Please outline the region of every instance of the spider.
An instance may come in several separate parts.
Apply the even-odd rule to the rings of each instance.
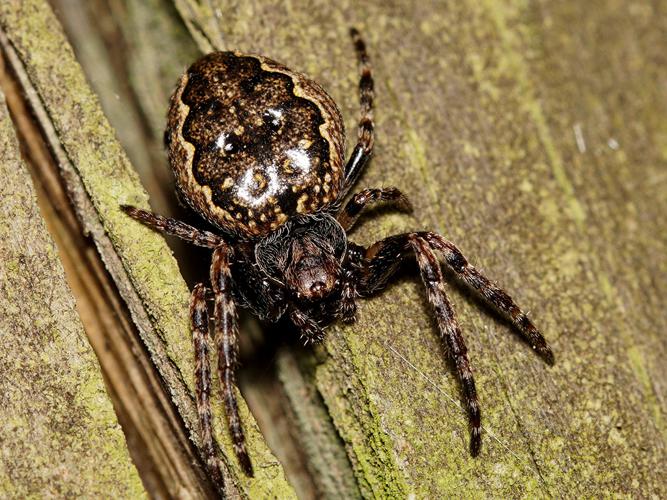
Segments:
[[[349,159],[344,163],[345,139],[343,121],[335,102],[317,83],[265,57],[231,52],[214,52],[196,61],[182,77],[171,99],[165,142],[176,179],[177,196],[219,231],[211,232],[128,205],[121,206],[129,216],[156,230],[213,250],[209,284],[198,283],[191,293],[190,315],[195,355],[195,388],[203,455],[212,474],[220,475],[212,433],[211,398],[211,371],[208,355],[210,338],[207,299],[214,298],[214,340],[218,355],[218,370],[229,429],[238,461],[247,475],[254,475],[246,445],[235,392],[239,344],[236,305],[246,308],[262,319],[274,322],[287,315],[307,344],[324,340],[324,327],[337,319],[350,323],[355,321],[357,298],[371,296],[382,290],[405,258],[415,256],[446,353],[451,357],[459,380],[471,428],[470,453],[477,456],[481,446],[481,419],[474,379],[463,338],[447,295],[437,253],[457,276],[509,319],[526,340],[551,365],[554,361],[553,353],[542,335],[507,293],[474,268],[452,242],[429,230],[389,236],[367,247],[350,242],[347,235],[365,208],[378,202],[389,202],[408,212],[413,208],[403,193],[394,187],[363,189],[344,201],[371,157],[374,141],[373,103],[374,85],[365,44],[356,28],[350,30],[359,65],[360,114],[357,143]]]

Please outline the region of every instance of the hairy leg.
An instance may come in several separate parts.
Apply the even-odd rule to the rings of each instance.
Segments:
[[[300,332],[301,338],[305,345],[313,344],[321,342],[324,338],[324,333],[321,327],[311,318],[299,309],[293,308],[289,314],[291,320]]]
[[[371,264],[367,267],[362,278],[362,293],[371,293],[383,287],[396,269],[401,259],[406,255],[407,241],[412,234],[426,240],[432,248],[442,253],[445,259],[445,263],[468,285],[478,292],[486,301],[510,319],[513,324],[535,351],[550,365],[554,365],[554,355],[543,336],[526,315],[506,292],[487,278],[470,264],[456,246],[439,234],[431,232],[418,232],[392,236],[387,238],[369,247],[366,253],[366,258],[371,260]]]
[[[353,323],[356,319],[356,314],[357,310],[356,299],[359,295],[358,291],[358,287],[364,263],[364,259],[365,247],[348,242],[347,253],[343,263],[341,276],[342,286],[341,297],[338,306],[337,317],[341,318],[344,323]]]
[[[359,290],[362,295],[370,295],[384,288],[388,281],[397,270],[405,256],[411,254],[411,248],[409,242],[409,237],[412,233],[406,233],[388,237],[373,244],[366,249],[364,253],[364,265],[360,277],[360,283]]]
[[[229,261],[230,251],[229,247],[223,244],[214,250],[211,268],[211,280],[214,296],[215,341],[218,353],[218,372],[222,389],[222,395],[226,410],[227,419],[235,453],[245,473],[249,476],[253,477],[253,468],[246,447],[244,434],[238,410],[238,405],[236,395],[236,372],[238,365],[239,346],[238,341],[238,325],[234,302],[232,296],[232,285],[230,265]]]
[[[357,180],[372,153],[374,141],[374,126],[372,113],[374,94],[374,85],[371,70],[370,60],[366,50],[365,44],[358,30],[352,28],[350,31],[359,63],[360,80],[359,84],[360,96],[360,116],[358,128],[358,141],[346,166],[344,187],[340,199],[344,197]]]
[[[396,203],[401,210],[408,212],[412,212],[412,205],[405,195],[395,187],[387,188],[371,188],[365,189],[355,194],[344,207],[337,217],[338,221],[346,232],[352,228],[358,219],[362,211],[367,205],[382,201],[392,202]]]
[[[459,378],[462,385],[472,427],[471,448],[473,455],[477,453],[481,444],[479,421],[480,412],[477,403],[473,378],[462,337],[449,302],[445,294],[441,270],[433,250],[442,252],[446,263],[463,281],[474,289],[492,305],[502,312],[506,314],[535,350],[551,365],[554,361],[553,353],[542,335],[506,292],[493,283],[467,262],[465,258],[455,245],[436,233],[430,232],[416,232],[391,236],[372,245],[365,250],[364,266],[360,275],[359,291],[364,295],[375,293],[383,287],[394,273],[405,256],[413,252],[417,258],[423,280],[429,295],[429,300],[435,310],[439,328],[446,345],[454,360]]]
[[[481,447],[481,414],[477,398],[475,384],[467,353],[467,349],[451,305],[445,292],[444,280],[437,257],[427,242],[420,237],[414,236],[410,238],[410,244],[415,253],[424,285],[427,290],[428,298],[434,310],[441,338],[445,345],[446,350],[453,360],[456,368],[457,376],[461,384],[471,426],[471,436],[470,449],[473,456],[478,455]]]
[[[223,483],[223,478],[215,448],[212,430],[212,417],[210,397],[211,387],[211,371],[209,357],[209,324],[206,298],[207,292],[206,287],[202,284],[197,284],[191,294],[190,309],[190,318],[193,337],[195,360],[195,386],[196,400],[201,437],[202,447],[208,469],[216,482]]]
[[[395,271],[406,254],[415,254],[423,282],[427,292],[429,302],[433,308],[441,338],[446,352],[453,361],[462,389],[471,427],[470,451],[474,457],[479,453],[481,446],[481,414],[477,398],[474,380],[464,340],[457,322],[451,305],[446,295],[443,275],[437,258],[427,241],[414,232],[390,237],[371,245],[366,252],[366,264],[362,274],[362,293],[372,293],[383,287],[389,278]]]
[[[337,313],[344,323],[350,324],[356,321],[356,314],[357,310],[356,301],[357,294],[356,285],[352,279],[346,278],[343,283],[341,297]]]
[[[161,232],[177,237],[196,245],[209,248],[215,248],[225,243],[224,240],[220,237],[210,232],[197,229],[189,225],[175,219],[169,218],[141,209],[127,205],[121,205],[121,209],[129,216],[155,230]]]
[[[507,316],[531,346],[548,364],[553,365],[555,361],[553,353],[543,336],[526,315],[503,289],[493,283],[470,264],[455,245],[437,233],[427,232],[421,234],[425,240],[429,242],[430,246],[442,253],[448,266],[467,284],[478,292],[489,303]]]

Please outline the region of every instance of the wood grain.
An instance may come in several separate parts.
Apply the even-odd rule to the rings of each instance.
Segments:
[[[556,367],[548,368],[501,320],[451,277],[449,291],[466,338],[477,382],[485,432],[481,456],[475,460],[468,455],[468,428],[457,383],[443,356],[414,265],[381,296],[362,303],[357,325],[331,327],[326,344],[315,352],[271,353],[259,363],[278,357],[274,377],[248,377],[244,389],[267,439],[283,462],[285,473],[300,497],[435,498],[458,496],[493,497],[666,496],[667,485],[659,473],[667,458],[665,446],[667,319],[662,307],[667,297],[667,65],[663,44],[667,4],[612,0],[588,2],[505,1],[349,2],[151,0],[148,10],[134,0],[110,3],[125,45],[101,44],[107,65],[128,76],[122,105],[134,110],[113,120],[119,129],[135,130],[127,151],[159,148],[160,102],[196,50],[231,49],[264,54],[322,82],[342,109],[350,138],[354,137],[358,111],[356,64],[347,31],[352,24],[363,31],[372,59],[376,84],[376,154],[358,187],[398,186],[415,204],[414,218],[383,211],[363,219],[352,239],[365,244],[407,229],[434,229],[456,242],[473,264],[504,286],[544,332],[556,355]],[[54,53],[27,36],[28,18],[36,23],[39,2],[9,2],[0,7],[0,20],[17,27],[13,43],[38,87],[62,78],[79,82],[65,97],[45,96],[61,144],[95,210],[88,216],[103,223],[92,233],[135,323],[187,429],[192,430],[191,351],[187,334],[185,285],[161,238],[122,219],[115,206],[122,201],[146,206],[146,198],[80,76],[65,72],[34,55]],[[267,474],[253,483],[238,477],[233,459],[227,462],[239,495],[290,495],[282,470],[251,424],[257,444],[251,454]],[[157,204],[173,210],[165,170],[143,176]],[[183,271],[192,278],[206,255],[179,250]],[[101,23],[78,38],[81,47],[90,36],[108,40]],[[250,353],[258,339],[256,324],[244,324]],[[265,330],[268,338],[290,336],[282,326]],[[150,159],[154,169],[164,168],[157,154]],[[178,53],[168,48],[183,43],[190,48]],[[221,424],[218,437],[229,450]],[[175,53],[173,66],[163,54]],[[113,104],[113,90],[103,101]]]
[[[3,181],[0,191],[0,212],[4,221],[0,226],[0,348],[2,352],[0,366],[0,440],[3,452],[0,456],[0,495],[6,498],[49,497],[143,497],[144,488],[128,452],[123,434],[106,391],[100,368],[85,334],[55,246],[40,212],[29,172],[20,157],[18,141],[5,102],[4,95],[0,90],[0,171]],[[0,58],[0,74],[4,71]]]
[[[410,228],[433,228],[446,234],[463,248],[472,261],[507,288],[543,330],[556,351],[557,366],[549,370],[509,329],[454,282],[450,289],[472,353],[486,428],[483,456],[475,460],[467,454],[467,424],[458,404],[459,389],[442,357],[417,279],[392,286],[384,296],[362,305],[360,323],[351,328],[331,328],[324,362],[317,368],[317,385],[348,449],[363,496],[444,497],[468,492],[475,496],[574,496],[616,492],[636,496],[665,493],[665,483],[656,473],[665,459],[665,322],[660,303],[665,299],[665,166],[665,81],[667,69],[659,40],[665,20],[665,3],[633,4],[617,1],[589,3],[460,2],[324,3],[246,3],[232,7],[224,2],[199,3],[176,1],[182,15],[214,45],[266,54],[314,76],[332,93],[352,128],[356,115],[356,72],[346,29],[352,24],[363,29],[371,51],[377,84],[377,153],[360,186],[399,185],[416,203],[415,221],[392,215],[368,221],[354,236],[366,244],[384,235]]]
[[[192,387],[192,356],[187,317],[188,293],[169,250],[162,239],[140,227],[129,223],[118,207],[124,202],[145,206],[147,197],[100,110],[98,102],[90,90],[53,14],[43,1],[21,2],[4,2],[0,8],[0,25],[3,31],[3,52],[7,55],[32,113],[52,154],[82,230],[77,237],[90,237],[110,277],[111,298],[122,297],[126,304],[118,304],[122,316],[116,325],[101,332],[96,327],[90,335],[108,346],[96,352],[107,359],[101,363],[136,397],[116,400],[128,404],[121,413],[134,419],[136,428],[127,435],[136,437],[139,429],[149,430],[149,435],[131,442],[136,448],[134,456],[141,456],[152,495],[207,497],[215,495],[191,443],[198,443]],[[279,464],[264,444],[244,406],[251,446],[259,471],[254,480],[243,476],[234,461],[225,461],[225,495],[232,497],[247,497],[273,491],[286,498],[292,493],[284,479]],[[142,281],[149,276],[170,284],[165,288]],[[139,337],[133,339],[112,334],[119,332]],[[122,324],[129,317],[135,325]],[[223,446],[232,447],[222,435]],[[154,368],[144,365],[149,358]]]

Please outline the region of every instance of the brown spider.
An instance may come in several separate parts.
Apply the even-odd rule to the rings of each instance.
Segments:
[[[349,160],[344,163],[345,137],[342,119],[334,102],[318,84],[267,58],[231,52],[212,53],[195,62],[181,79],[172,99],[165,139],[180,198],[221,232],[216,234],[130,206],[121,207],[128,215],[152,228],[213,250],[209,289],[201,282],[192,291],[190,311],[196,361],[195,376],[196,396],[203,449],[210,471],[221,477],[213,441],[210,402],[211,374],[208,357],[209,327],[206,297],[214,296],[214,339],[218,353],[218,369],[229,428],[238,460],[248,475],[253,473],[239,416],[235,390],[238,348],[237,304],[249,309],[263,320],[276,321],[287,314],[306,343],[323,341],[323,327],[338,318],[350,323],[355,320],[357,298],[371,296],[383,288],[406,256],[415,255],[446,352],[451,356],[460,382],[471,425],[471,454],[478,455],[481,444],[480,411],[466,347],[445,290],[442,272],[435,251],[440,252],[449,268],[497,309],[506,315],[530,344],[550,365],[554,355],[541,334],[508,294],[471,266],[454,244],[434,232],[413,232],[391,236],[366,247],[348,241],[347,235],[366,206],[384,200],[410,212],[411,204],[397,188],[364,189],[342,203],[370,158],[373,147],[373,81],[366,47],[357,30],[350,30],[360,65],[360,116],[357,144]]]

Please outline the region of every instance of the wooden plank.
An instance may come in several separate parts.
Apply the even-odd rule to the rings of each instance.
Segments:
[[[54,16],[43,1],[5,1],[0,7],[0,22],[5,38],[3,49],[14,54],[14,70],[21,72],[29,103],[44,128],[44,138],[55,155],[78,217],[86,233],[90,234],[115,285],[125,300],[132,319],[178,412],[183,433],[196,444],[198,437],[192,389],[192,357],[187,317],[188,292],[164,240],[139,225],[129,223],[118,207],[121,202],[147,206],[147,197],[100,110],[97,100],[89,89]],[[292,496],[291,489],[284,479],[280,465],[265,445],[245,406],[241,410],[246,417],[251,451],[258,471],[254,479],[243,477],[234,459],[228,460],[223,456],[227,495],[231,497],[276,494],[282,497]],[[202,474],[195,456],[179,480],[189,481],[188,476]],[[201,496],[207,489],[185,488],[171,494]],[[163,408],[153,408],[156,418],[170,417]],[[232,449],[228,438],[221,434],[220,441],[225,450]],[[170,436],[155,436],[157,447],[164,445]],[[159,463],[163,467],[181,459],[171,456]],[[177,445],[179,437],[176,431],[171,438]]]
[[[346,30],[352,23],[364,29],[373,60],[377,93],[377,153],[359,186],[397,185],[415,201],[415,219],[391,214],[367,222],[353,237],[363,244],[408,228],[433,228],[459,243],[471,261],[501,283],[533,317],[555,349],[557,365],[548,369],[506,326],[455,283],[449,288],[468,342],[484,416],[484,450],[478,460],[467,453],[468,431],[465,416],[458,406],[459,387],[444,363],[418,280],[404,280],[362,306],[359,324],[332,328],[325,346],[326,358],[317,371],[317,384],[348,450],[363,496],[402,497],[414,492],[418,497],[477,496],[588,496],[613,492],[632,496],[665,495],[665,483],[655,474],[665,462],[664,326],[665,275],[665,93],[655,84],[666,77],[660,26],[666,21],[664,3],[631,6],[619,1],[594,3],[440,2],[303,3],[297,0],[278,4],[175,1],[199,45],[261,53],[313,76],[332,93],[353,131],[357,113],[355,64]]]
[[[4,221],[0,225],[0,348],[2,355],[0,366],[0,440],[3,452],[0,456],[0,494],[3,498],[50,497],[98,497],[135,498],[145,496],[143,486],[129,455],[123,434],[106,391],[99,365],[87,339],[76,311],[74,298],[67,284],[57,251],[40,213],[30,175],[20,156],[18,140],[3,95],[0,90],[0,174],[3,180],[0,190],[0,212]]]

